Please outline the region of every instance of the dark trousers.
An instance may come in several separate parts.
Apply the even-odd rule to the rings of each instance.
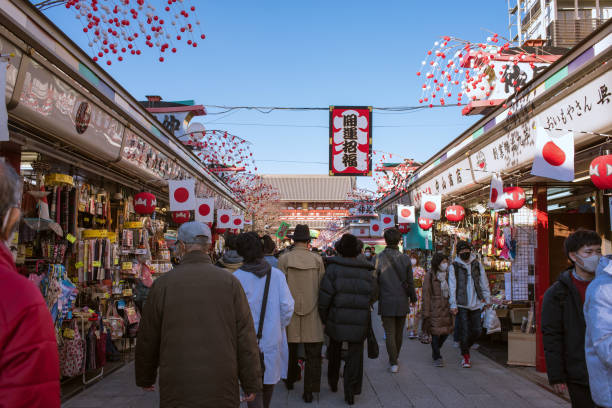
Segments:
[[[442,347],[448,336],[449,335],[432,335],[431,347],[432,349],[432,357],[435,361],[436,360],[441,358],[441,354],[440,351]]]
[[[320,392],[322,352],[322,347],[323,343],[304,343],[305,355],[304,392]],[[287,382],[289,384],[295,383],[299,377],[300,369],[298,362],[298,349],[299,343],[289,343],[289,356]]]
[[[273,394],[275,384],[264,384],[263,389],[261,393],[257,393],[254,401],[247,403],[248,408],[269,408]]]
[[[344,371],[344,391],[345,395],[356,395],[361,394],[363,374],[363,364],[364,342],[359,343],[349,343],[348,352],[346,356]],[[330,338],[328,350],[328,381],[331,386],[338,384],[340,371],[342,342],[340,342]]]
[[[573,408],[591,408],[595,407],[595,405],[591,395],[590,388],[589,386],[568,382],[567,386]]]
[[[455,318],[454,321],[454,327],[453,338],[454,342],[459,343],[460,341],[461,336],[460,335],[460,322],[458,318]]]
[[[382,319],[383,327],[385,331],[386,339],[386,346],[389,358],[390,365],[397,365],[399,355],[402,345],[404,332],[403,334],[406,321],[406,317],[387,317],[383,316]]]
[[[459,321],[461,354],[464,355],[470,355],[470,349],[482,333],[481,314],[482,313],[481,309],[471,310],[459,307],[457,317]]]

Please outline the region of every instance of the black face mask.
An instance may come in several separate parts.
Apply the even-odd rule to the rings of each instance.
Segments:
[[[466,262],[470,259],[471,255],[471,253],[470,252],[466,252],[464,253],[460,253],[459,255],[460,259]]]

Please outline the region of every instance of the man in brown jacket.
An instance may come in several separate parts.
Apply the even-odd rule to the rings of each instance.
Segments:
[[[209,227],[196,221],[181,225],[178,232],[179,251],[184,254],[180,265],[156,280],[150,291],[141,322],[136,349],[136,384],[153,392],[159,366],[160,407],[236,408],[240,405],[239,384],[244,391],[248,401],[254,400],[255,394],[262,391],[262,375],[259,351],[249,305],[241,284],[232,274],[212,264],[209,255],[211,233]]]
[[[298,363],[298,344],[304,344],[306,359],[303,400],[308,403],[313,402],[313,392],[320,392],[321,368],[321,355],[324,338],[322,323],[318,311],[318,298],[320,282],[325,272],[323,260],[319,255],[309,251],[310,233],[308,225],[297,225],[293,237],[296,248],[280,257],[278,267],[285,273],[288,285],[295,302],[294,313],[291,321],[287,329],[287,335],[289,346],[289,363],[286,384],[288,389],[293,389],[293,383],[297,381],[300,373],[300,367]]]

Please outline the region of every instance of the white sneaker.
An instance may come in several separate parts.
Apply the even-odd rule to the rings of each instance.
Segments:
[[[399,366],[397,365],[392,365],[390,368],[390,372],[394,374],[398,373],[399,371]]]

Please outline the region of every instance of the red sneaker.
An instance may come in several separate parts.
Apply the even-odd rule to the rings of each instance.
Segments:
[[[471,365],[470,356],[471,355],[467,354],[463,356],[462,362],[461,364],[462,368],[471,368]]]

